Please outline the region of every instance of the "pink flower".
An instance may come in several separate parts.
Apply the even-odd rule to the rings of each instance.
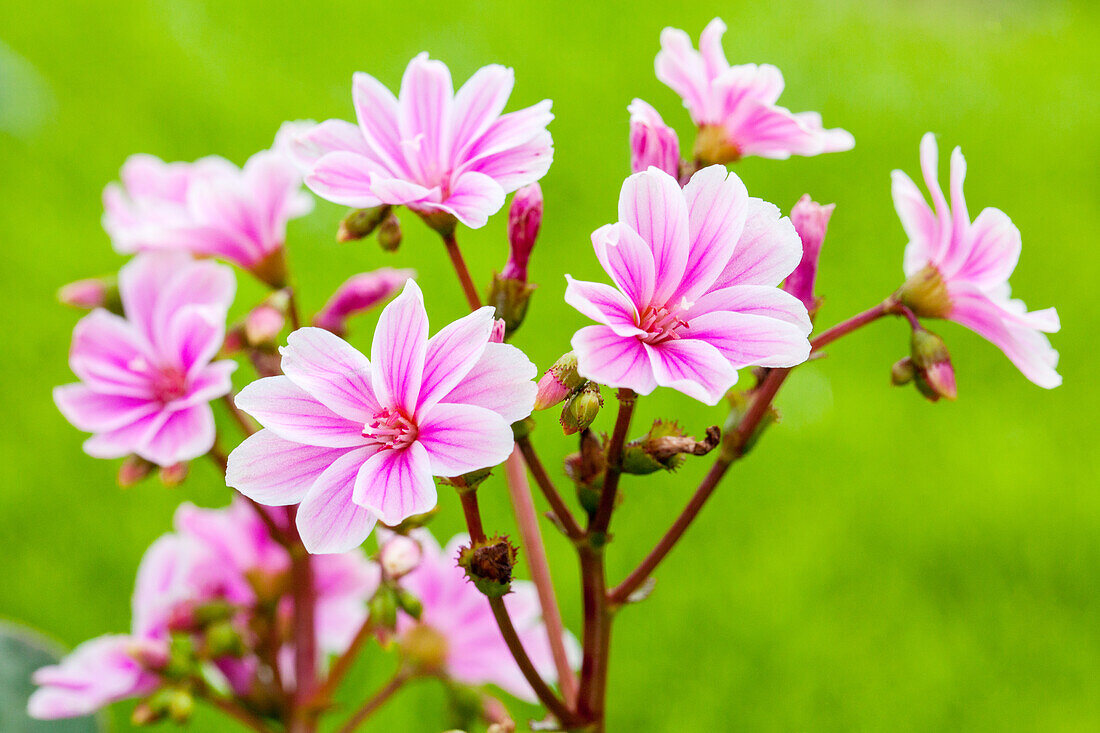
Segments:
[[[631,168],[633,172],[643,172],[651,166],[656,167],[674,177],[679,177],[680,157],[678,138],[675,131],[666,125],[660,115],[652,106],[640,99],[635,98],[627,109],[631,113],[630,132]]]
[[[392,296],[410,279],[416,276],[415,270],[384,267],[370,272],[361,273],[353,276],[339,286],[313,320],[313,325],[330,331],[341,337],[346,333],[346,320],[353,315],[373,308]]]
[[[210,362],[223,342],[226,314],[236,289],[231,269],[209,262],[196,262],[181,253],[140,254],[120,270],[119,287],[125,318],[97,308],[75,326],[69,362],[81,382],[54,388],[54,400],[63,414],[75,427],[95,434],[83,444],[87,454],[100,458],[116,458],[133,453],[164,467],[207,453],[214,441],[214,421],[209,401],[229,393],[235,361]]]
[[[785,84],[781,73],[775,66],[750,64],[730,66],[720,43],[727,26],[716,17],[703,31],[697,52],[693,47],[690,37],[682,30],[666,27],[661,34],[662,50],[657,54],[655,66],[658,78],[680,95],[699,130],[694,153],[706,163],[725,163],[749,156],[783,159],[793,154],[804,155],[846,151],[854,146],[853,135],[842,129],[824,129],[820,115],[815,112],[794,113],[776,104]]]
[[[455,536],[443,550],[427,530],[420,529],[410,535],[420,543],[423,555],[417,567],[402,577],[398,583],[420,600],[423,609],[419,622],[402,613],[398,617],[397,630],[399,641],[416,630],[431,630],[442,644],[443,657],[442,666],[446,675],[459,682],[471,685],[493,684],[526,701],[535,702],[536,698],[515,662],[501,636],[486,598],[466,577],[456,560],[460,547],[470,541],[466,535]],[[537,594],[532,583],[518,580],[512,582],[512,592],[504,598],[506,607],[527,652],[539,673],[550,682],[556,679],[556,672],[545,627],[541,621]],[[575,667],[579,663],[579,647],[572,635],[565,634],[567,654]]]
[[[303,328],[291,334],[282,353],[283,376],[264,378],[249,385],[237,397],[238,406],[255,417],[266,429],[247,439],[230,456],[226,482],[261,504],[278,505],[298,504],[297,527],[308,550],[318,553],[341,552],[360,545],[378,520],[391,525],[436,506],[436,491],[432,476],[455,476],[503,462],[512,451],[513,439],[510,424],[530,414],[535,392],[535,366],[514,346],[489,343],[494,310],[487,306],[451,324],[429,339],[427,318],[419,286],[410,279],[403,292],[381,312],[369,360],[343,340],[320,328]]]
[[[822,205],[814,202],[807,193],[796,204],[792,209],[790,219],[801,240],[803,251],[802,259],[797,267],[787,278],[783,289],[798,298],[811,314],[818,308],[818,298],[814,295],[814,290],[820,252],[826,233],[829,220],[836,204]]]
[[[111,703],[125,699],[146,696],[158,687],[158,676],[147,670],[135,656],[139,656],[144,648],[157,655],[167,656],[167,645],[162,642],[136,639],[127,635],[107,635],[90,640],[78,646],[58,664],[40,668],[33,675],[33,683],[39,687],[29,698],[27,712],[33,718],[50,720],[88,715]]]
[[[509,211],[508,231],[509,249],[509,258],[500,274],[501,278],[527,282],[527,272],[529,260],[535,244],[543,216],[544,204],[541,188],[537,183],[532,183],[516,192]]]
[[[893,171],[893,199],[909,241],[905,251],[904,270],[909,279],[900,291],[903,302],[921,316],[945,318],[964,325],[999,347],[1027,378],[1044,389],[1059,386],[1062,380],[1056,370],[1058,355],[1045,335],[1061,329],[1055,308],[1029,312],[1021,300],[1010,299],[1008,279],[1016,267],[1021,249],[1021,235],[1008,216],[998,209],[986,208],[971,223],[963,193],[966,163],[959,147],[952,152],[950,178],[951,206],[946,201],[937,179],[938,151],[934,136],[928,132],[922,139],[920,148],[921,168],[935,208],[930,208],[918,188],[904,172]]]
[[[301,188],[301,175],[290,156],[280,148],[256,152],[241,169],[219,157],[207,157],[192,164],[178,163],[165,164],[151,155],[132,156],[122,168],[123,185],[110,184],[104,192],[104,225],[119,252],[150,250],[182,250],[198,255],[220,257],[247,269],[276,288],[286,284],[282,253],[288,221],[312,211],[313,201]]]
[[[657,385],[671,387],[708,404],[716,404],[737,379],[737,369],[751,365],[778,367],[797,365],[808,357],[810,323],[805,307],[796,298],[775,287],[797,266],[803,250],[792,224],[773,205],[749,197],[741,180],[718,165],[698,171],[682,190],[673,177],[655,167],[626,179],[619,200],[619,221],[594,231],[592,238],[597,257],[618,288],[567,278],[566,302],[602,325],[583,327],[572,339],[579,375],[603,384],[649,394]]]
[[[358,209],[382,204],[405,205],[423,215],[457,219],[470,227],[479,228],[503,205],[506,194],[543,177],[552,162],[552,141],[546,126],[552,119],[549,100],[516,112],[501,114],[513,88],[513,70],[495,65],[483,67],[455,94],[448,67],[423,53],[412,59],[403,77],[399,99],[374,78],[360,71],[353,78],[353,98],[359,126],[339,120],[327,120],[298,139],[298,161],[314,162],[305,182],[319,197]]]

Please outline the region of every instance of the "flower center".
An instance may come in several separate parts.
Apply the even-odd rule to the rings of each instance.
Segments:
[[[384,449],[405,449],[415,441],[418,434],[418,429],[415,422],[398,409],[386,408],[374,416],[372,420],[364,425],[361,435]]]
[[[649,306],[643,312],[638,323],[638,327],[647,333],[638,337],[643,341],[655,345],[670,340],[680,338],[679,330],[689,324],[681,319],[678,312],[673,311],[666,307],[657,307]]]
[[[909,277],[898,292],[900,300],[918,316],[933,318],[945,318],[951,311],[952,304],[944,279],[936,266],[929,264]]]
[[[155,399],[163,404],[170,403],[185,396],[188,390],[187,377],[186,373],[178,367],[163,367],[157,372],[152,381],[152,391]]]

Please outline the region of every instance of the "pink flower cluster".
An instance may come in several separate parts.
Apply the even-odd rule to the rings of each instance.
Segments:
[[[435,476],[451,477],[502,463],[513,450],[512,423],[530,414],[536,389],[534,365],[515,347],[489,341],[494,327],[493,308],[483,308],[450,324],[429,339],[427,316],[419,287],[410,280],[401,295],[382,310],[369,359],[338,337],[323,329],[305,328],[292,333],[282,353],[282,375],[254,381],[237,396],[237,404],[266,428],[246,440],[230,455],[227,483],[260,503],[271,505],[299,504],[296,522],[304,543],[311,552],[341,552],[363,543],[378,519],[391,526],[436,506]]]
[[[85,715],[113,701],[147,695],[161,685],[160,673],[169,658],[169,642],[173,634],[201,634],[202,610],[212,604],[228,604],[231,610],[230,622],[249,650],[255,645],[249,621],[260,605],[272,600],[272,590],[285,584],[291,561],[285,548],[273,539],[255,508],[240,498],[224,509],[210,510],[184,504],[176,511],[175,532],[162,536],[149,547],[139,566],[133,599],[132,633],[128,635],[108,635],[83,643],[58,665],[39,669],[33,679],[39,687],[28,703],[32,717],[48,719]],[[366,603],[379,585],[381,570],[359,551],[316,558],[312,561],[316,604],[317,646],[322,655],[343,652],[367,617]],[[209,660],[238,696],[252,695],[260,661],[250,650],[240,655],[222,655]],[[277,652],[282,675],[293,675],[292,648],[285,645]],[[292,612],[289,598],[283,597],[276,616],[287,622]],[[269,514],[278,523],[281,512]]]

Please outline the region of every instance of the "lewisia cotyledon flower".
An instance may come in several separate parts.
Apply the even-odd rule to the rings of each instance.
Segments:
[[[971,223],[962,189],[967,165],[959,147],[952,152],[950,171],[950,207],[938,183],[938,150],[934,136],[928,132],[922,139],[920,147],[921,169],[934,206],[930,207],[913,181],[900,170],[893,171],[893,197],[898,214],[909,240],[904,256],[904,270],[908,280],[901,290],[902,301],[921,316],[945,318],[964,325],[1001,349],[1029,380],[1042,387],[1054,388],[1063,381],[1056,370],[1058,355],[1044,334],[1056,332],[1061,328],[1056,308],[1029,312],[1022,301],[1011,298],[1008,280],[1018,262],[1022,246],[1020,232],[1005,213],[995,208],[985,208]]]
[[[835,204],[822,205],[814,201],[807,193],[796,204],[791,211],[790,219],[802,243],[803,251],[802,259],[798,266],[786,279],[783,288],[801,301],[809,312],[813,313],[817,308],[820,300],[815,294],[815,284],[819,257],[828,226]]]
[[[133,453],[163,467],[198,457],[212,448],[215,432],[213,414],[208,402],[231,391],[230,375],[237,365],[229,360],[210,363],[223,343],[226,314],[235,293],[235,280],[231,269],[211,262],[198,262],[181,253],[148,253],[137,256],[120,270],[119,287],[125,318],[99,308],[80,320],[75,328],[68,363],[81,382],[54,388],[54,400],[63,414],[75,427],[95,434],[83,444],[86,452],[97,458],[117,458]]]
[[[223,258],[252,272],[276,288],[286,283],[282,254],[288,221],[312,211],[313,200],[302,188],[302,176],[283,143],[273,148],[256,153],[240,169],[223,158],[211,156],[192,163],[166,163],[151,155],[136,155],[127,160],[121,171],[122,184],[111,183],[104,192],[104,226],[118,251],[127,253],[148,250],[183,250],[193,254]]]
[[[423,609],[419,621],[403,613],[399,614],[397,626],[398,643],[420,634],[414,643],[419,650],[430,649],[444,674],[454,680],[469,685],[493,684],[526,701],[535,702],[536,698],[504,642],[485,597],[467,578],[465,572],[455,561],[462,545],[470,543],[467,535],[457,535],[442,549],[428,530],[420,529],[409,534],[421,545],[421,556],[418,564],[397,582],[420,600]],[[536,589],[530,581],[515,580],[511,585],[512,591],[503,599],[524,647],[542,677],[552,682],[557,675],[545,626],[542,621]],[[566,631],[564,642],[572,666],[579,664],[580,650],[575,638]]]
[[[718,165],[698,171],[682,190],[674,178],[655,167],[626,179],[619,200],[619,222],[597,229],[591,236],[597,257],[618,288],[567,278],[566,302],[602,325],[583,327],[572,339],[579,374],[599,383],[648,395],[657,385],[671,387],[708,404],[716,404],[737,379],[737,369],[751,365],[786,368],[808,359],[810,320],[801,301],[776,287],[799,263],[803,249],[792,224],[771,204],[749,197],[741,180]]]
[[[230,456],[226,482],[263,505],[298,504],[297,527],[308,550],[319,553],[340,552],[363,543],[378,519],[389,526],[436,506],[435,476],[451,477],[504,462],[514,444],[510,424],[530,414],[536,389],[534,365],[514,346],[489,342],[494,324],[492,307],[485,307],[451,324],[429,339],[427,317],[419,287],[411,279],[399,296],[382,311],[374,338],[370,360],[337,336],[319,328],[303,328],[291,334],[282,353],[283,376],[264,378],[249,385],[237,396],[237,405],[253,416],[266,428],[246,440]]]
[[[694,154],[706,163],[725,163],[749,156],[783,159],[793,155],[816,155],[822,153],[847,151],[855,145],[851,133],[838,128],[825,130],[820,114],[813,112],[793,113],[776,103],[785,86],[782,74],[776,67],[766,64],[729,65],[722,47],[722,38],[727,26],[715,17],[701,34],[698,52],[694,49],[690,37],[682,30],[666,27],[661,34],[661,49],[655,61],[657,77],[680,95],[699,131]]]
[[[629,138],[632,172],[642,172],[652,166],[658,168],[675,177],[679,176],[680,159],[679,142],[676,132],[665,123],[656,109],[644,101],[636,98],[628,107],[630,118]]]
[[[119,634],[98,637],[80,644],[58,664],[43,667],[35,671],[32,680],[38,687],[28,699],[27,713],[32,718],[49,720],[89,715],[111,703],[126,699],[144,696],[154,691],[159,683],[158,675],[148,670],[138,658],[144,656],[162,656],[166,661],[168,653],[166,644],[143,640],[127,635]]]
[[[398,98],[373,77],[360,71],[353,76],[353,100],[359,125],[330,119],[298,138],[298,161],[311,164],[305,183],[319,196],[339,204],[356,207],[370,207],[382,204],[404,205],[424,215],[452,216],[470,227],[480,227],[504,204],[505,195],[544,176],[552,161],[552,139],[545,127],[553,118],[549,99],[516,112],[501,114],[514,86],[513,70],[495,64],[481,68],[455,93],[447,65],[422,53],[407,66]]]

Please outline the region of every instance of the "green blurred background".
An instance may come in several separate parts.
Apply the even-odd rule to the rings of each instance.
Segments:
[[[996,349],[958,326],[942,325],[958,372],[959,402],[928,405],[913,390],[888,387],[888,366],[908,348],[902,323],[879,323],[829,349],[831,357],[798,370],[779,399],[785,418],[735,471],[661,571],[652,598],[621,613],[614,640],[609,715],[613,731],[807,730],[1083,730],[1100,728],[1100,483],[1098,479],[1096,353],[1087,340],[1098,331],[1098,88],[1100,15],[1094,2],[748,3],[386,3],[48,2],[0,5],[0,311],[5,314],[0,364],[0,616],[35,626],[67,645],[129,625],[129,593],[140,556],[184,499],[217,506],[229,499],[215,472],[199,461],[185,486],[166,490],[154,480],[125,491],[114,486],[115,465],[83,455],[80,435],[55,411],[49,388],[71,380],[65,358],[75,314],[55,304],[58,285],[120,266],[99,223],[101,190],[133,151],[184,161],[219,152],[240,164],[290,118],[352,118],[350,74],[365,69],[395,88],[407,60],[423,49],[448,62],[458,82],[487,62],[516,67],[517,85],[510,109],[552,97],[556,163],[543,181],[547,214],[531,277],[542,284],[517,343],[544,369],[586,320],[562,303],[563,273],[602,280],[587,235],[614,217],[618,188],[628,169],[626,104],[636,95],[653,103],[690,144],[690,123],[678,100],[652,74],[659,30],[672,24],[696,35],[715,14],[731,26],[724,45],[732,62],[774,62],[786,75],[785,106],[822,112],[827,124],[852,130],[858,145],[849,153],[779,162],[752,159],[736,166],[751,192],[788,209],[803,192],[837,204],[823,255],[821,325],[829,325],[884,298],[899,282],[904,237],[889,196],[890,169],[916,174],[919,135],[935,130],[944,153],[958,143],[968,156],[970,211],[994,205],[1011,214],[1026,243],[1013,286],[1033,309],[1056,304],[1065,330],[1054,336],[1066,385],[1048,394],[1026,381]],[[321,201],[312,217],[291,223],[290,255],[304,304],[313,309],[349,274],[388,264],[418,267],[435,327],[464,313],[463,299],[434,235],[405,215],[406,241],[397,255],[332,239],[343,209]],[[701,459],[675,475],[629,480],[608,559],[613,580],[630,570],[686,500],[707,463]],[[438,686],[426,682],[402,693],[371,728],[439,732],[445,725]],[[462,238],[471,267],[482,283],[505,259],[503,215]],[[671,391],[643,400],[637,426],[658,415],[677,417],[696,433],[724,416]],[[570,547],[544,526],[567,625],[579,632],[579,582]],[[571,447],[547,413],[535,438],[550,464]],[[495,478],[483,491],[491,526],[512,528],[502,484]],[[359,671],[347,699],[361,698],[392,662],[379,656]],[[444,539],[461,526],[454,498],[441,493],[443,509],[433,528]],[[193,728],[213,732],[230,726],[204,711]],[[361,320],[350,340],[367,349],[372,315]],[[240,309],[261,293],[243,276]],[[127,729],[128,707],[113,711],[116,728]]]

